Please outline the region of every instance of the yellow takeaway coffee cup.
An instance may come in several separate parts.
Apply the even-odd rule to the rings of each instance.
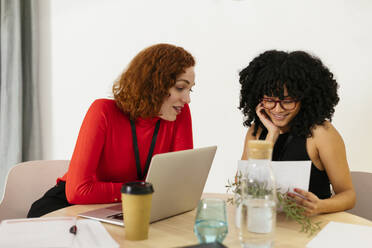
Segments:
[[[130,240],[144,240],[148,238],[148,234],[150,218],[151,211],[152,197],[153,192],[154,192],[152,184],[147,182],[130,182],[123,185],[121,190],[122,198],[122,206],[124,221],[125,239]]]

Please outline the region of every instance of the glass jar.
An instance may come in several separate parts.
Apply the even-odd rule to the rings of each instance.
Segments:
[[[240,180],[240,195],[237,203],[237,214],[236,219],[239,230],[239,236],[242,246],[248,248],[266,248],[273,247],[276,222],[276,201],[277,203],[275,182],[273,172],[271,166],[271,159],[273,146],[271,142],[258,140],[253,140],[248,142],[248,160],[243,161],[239,161],[238,172],[238,180]]]

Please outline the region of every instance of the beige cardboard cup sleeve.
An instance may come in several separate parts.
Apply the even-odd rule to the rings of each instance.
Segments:
[[[150,218],[151,210],[152,199],[152,195],[154,191],[151,183],[143,182],[130,182],[123,185],[121,190],[122,196],[122,205],[124,221],[125,239],[130,240],[143,240],[148,239],[148,234]]]

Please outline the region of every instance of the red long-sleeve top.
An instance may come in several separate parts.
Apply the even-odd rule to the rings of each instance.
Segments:
[[[117,202],[121,200],[121,188],[123,183],[137,180],[137,174],[130,122],[128,116],[121,111],[116,105],[115,100],[105,99],[97,99],[90,107],[83,121],[67,173],[62,178],[58,178],[57,181],[61,180],[66,182],[66,196],[69,203],[74,204],[83,204],[106,203]],[[153,155],[163,153],[180,150],[193,149],[191,116],[187,103],[175,121],[171,121],[161,120]],[[143,171],[149,150],[156,123],[159,118],[146,119],[138,118],[135,123],[141,166]]]

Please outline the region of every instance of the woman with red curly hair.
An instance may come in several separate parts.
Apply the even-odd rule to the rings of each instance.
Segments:
[[[128,67],[114,84],[113,89],[114,100],[108,99],[99,99],[93,102],[83,121],[67,173],[61,178],[57,178],[57,185],[51,189],[40,199],[33,203],[27,217],[38,217],[52,211],[74,204],[89,204],[121,202],[121,186],[127,182],[145,179],[151,157],[156,154],[189,149],[193,148],[191,116],[188,104],[190,103],[190,93],[195,83],[194,67],[195,63],[193,56],[182,48],[167,44],[157,44],[143,50],[133,58]]]

